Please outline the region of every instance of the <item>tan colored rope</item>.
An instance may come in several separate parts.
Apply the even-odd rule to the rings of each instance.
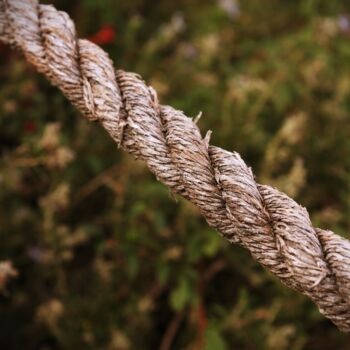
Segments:
[[[159,181],[170,187],[172,192],[181,195],[195,204],[210,226],[216,229],[229,241],[240,244],[249,250],[254,258],[282,280],[284,284],[310,297],[318,306],[321,312],[330,319],[343,331],[350,332],[350,242],[330,231],[321,230],[312,226],[307,211],[286,195],[271,187],[256,183],[252,172],[237,153],[232,153],[209,144],[209,134],[203,139],[195,122],[180,111],[159,104],[155,90],[146,85],[138,75],[121,71],[116,72],[107,54],[100,48],[91,42],[77,38],[74,24],[66,13],[56,10],[52,5],[39,5],[36,0],[0,0],[0,40],[22,50],[27,60],[49,79],[54,85],[58,86],[67,97],[89,120],[99,121],[119,146],[136,157],[146,162]]]

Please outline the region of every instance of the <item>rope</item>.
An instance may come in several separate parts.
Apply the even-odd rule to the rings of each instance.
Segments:
[[[208,223],[231,242],[237,243],[248,249],[256,260],[278,277],[285,285],[306,295],[316,303],[321,313],[331,320],[342,331],[350,332],[350,242],[330,231],[314,228],[311,224],[307,210],[283,193],[274,188],[256,183],[252,172],[237,153],[232,153],[209,144],[210,132],[203,139],[195,122],[170,106],[160,105],[155,91],[146,85],[138,75],[120,70],[115,71],[112,62],[103,50],[91,42],[77,38],[74,24],[67,14],[56,10],[52,5],[41,5],[35,0],[0,0],[0,40],[20,49],[28,60],[55,85],[59,87],[66,96],[89,120],[100,122],[117,144],[136,158],[143,160],[159,180],[169,187],[174,194],[179,194],[195,204]]]

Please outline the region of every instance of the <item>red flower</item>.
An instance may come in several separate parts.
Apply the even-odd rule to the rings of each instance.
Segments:
[[[115,39],[116,35],[114,28],[110,25],[103,25],[100,30],[88,38],[91,41],[99,45],[108,44],[112,43]]]
[[[24,131],[27,133],[34,133],[37,129],[37,124],[33,121],[26,121],[23,126]]]

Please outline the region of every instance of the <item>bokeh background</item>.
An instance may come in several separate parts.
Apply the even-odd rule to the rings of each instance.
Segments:
[[[2,349],[108,349],[112,350],[153,349],[225,350],[230,349],[350,349],[350,337],[338,331],[307,298],[287,289],[273,276],[261,268],[243,248],[231,245],[210,229],[194,207],[179,198],[175,201],[164,186],[156,181],[144,165],[119,150],[101,127],[82,118],[57,89],[53,87],[28,64],[19,53],[0,45],[0,273],[0,343]],[[89,38],[107,50],[118,68],[138,72],[157,90],[161,101],[183,110],[191,118],[204,111],[199,124],[202,131],[213,130],[212,143],[230,150],[237,150],[252,168],[260,182],[276,186],[308,208],[315,226],[329,228],[346,237],[350,238],[350,5],[348,1],[296,0],[185,0],[71,1],[59,0],[51,3],[73,16],[80,37]]]

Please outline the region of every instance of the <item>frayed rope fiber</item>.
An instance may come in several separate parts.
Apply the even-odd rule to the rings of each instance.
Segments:
[[[100,122],[120,147],[146,163],[157,179],[169,187],[173,193],[182,195],[196,206],[209,224],[231,242],[237,243],[248,249],[256,260],[281,279],[285,285],[310,297],[317,305],[321,313],[333,321],[340,330],[350,332],[350,242],[332,232],[312,227],[307,210],[286,195],[274,188],[256,183],[251,170],[237,154],[209,145],[209,134],[203,138],[195,122],[179,111],[169,106],[160,105],[155,90],[146,85],[138,75],[114,69],[111,60],[103,50],[91,42],[77,38],[74,24],[67,14],[56,10],[52,5],[41,5],[35,0],[0,0],[0,41],[20,49],[28,60],[55,85],[59,87],[68,99],[90,120]]]

